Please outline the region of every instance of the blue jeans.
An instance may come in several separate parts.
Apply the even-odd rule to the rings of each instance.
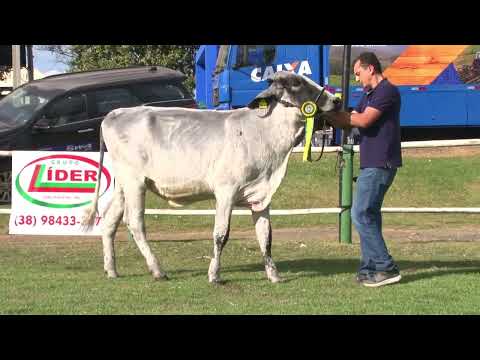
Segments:
[[[361,256],[361,261],[359,270],[359,274],[365,274],[383,271],[399,270],[393,259],[389,254],[382,233],[382,220],[381,209],[384,197],[395,177],[397,169],[379,168],[362,168],[360,172],[357,182],[356,196],[352,208],[352,220],[360,236]]]

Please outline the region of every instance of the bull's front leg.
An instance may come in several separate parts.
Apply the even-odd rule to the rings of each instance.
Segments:
[[[255,225],[256,234],[264,260],[265,265],[266,275],[269,280],[274,283],[280,282],[281,280],[276,267],[272,259],[271,251],[272,235],[272,231],[271,227],[269,209],[270,211],[270,206],[261,211],[257,212],[252,211],[252,215],[253,221]]]
[[[216,204],[215,227],[214,225],[213,240],[214,244],[213,253],[213,257],[211,260],[208,272],[209,282],[212,283],[221,283],[222,281],[219,274],[220,270],[220,259],[222,251],[229,238],[230,223],[233,201],[229,198],[217,197]]]

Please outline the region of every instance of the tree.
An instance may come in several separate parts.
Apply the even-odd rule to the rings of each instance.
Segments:
[[[138,65],[158,65],[181,71],[187,76],[186,85],[192,91],[194,87],[194,65],[195,53],[199,46],[195,45],[66,45],[48,45],[41,48],[54,52],[57,56],[58,60],[68,65],[71,71],[80,71],[124,67]]]

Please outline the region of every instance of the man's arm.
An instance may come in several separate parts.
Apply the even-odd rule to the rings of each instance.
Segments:
[[[351,113],[341,111],[336,113],[327,113],[324,115],[329,123],[336,128],[349,129],[353,127],[366,128],[370,126],[381,116],[382,112],[372,107],[367,107],[363,113],[358,113],[354,111]]]

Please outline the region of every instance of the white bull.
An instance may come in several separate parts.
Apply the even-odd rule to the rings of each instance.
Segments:
[[[289,157],[294,146],[301,141],[306,121],[299,108],[305,101],[315,101],[320,112],[339,111],[339,100],[307,77],[287,72],[277,72],[270,80],[270,87],[262,92],[245,108],[228,111],[217,111],[174,108],[141,107],[117,109],[108,114],[102,124],[102,135],[112,160],[116,178],[115,194],[104,216],[103,233],[104,270],[110,278],[117,277],[113,242],[116,230],[122,216],[155,279],[167,278],[146,240],[144,223],[145,193],[147,188],[169,202],[173,207],[208,198],[216,198],[216,211],[213,235],[213,253],[208,272],[209,281],[215,283],[220,282],[219,270],[221,253],[228,239],[232,208],[237,205],[251,209],[257,237],[264,260],[267,278],[273,282],[279,282],[280,278],[271,256],[272,235],[269,212],[272,197],[285,175]],[[97,211],[99,182],[91,207],[84,218],[83,225],[91,227]],[[103,157],[102,138],[100,144],[101,164]]]

